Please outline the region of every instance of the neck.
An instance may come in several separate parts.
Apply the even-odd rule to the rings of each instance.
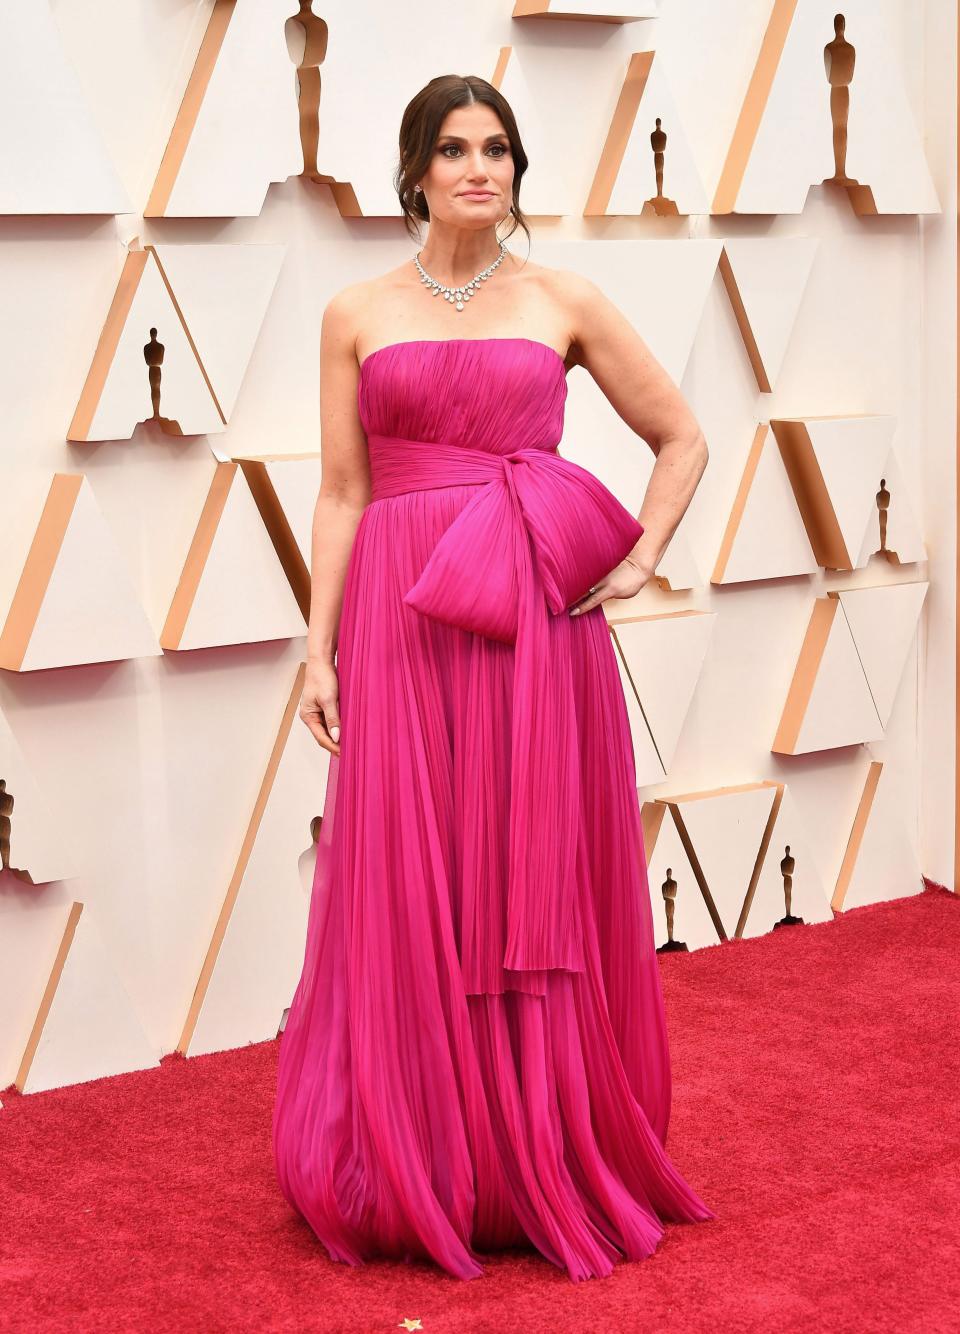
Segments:
[[[468,282],[496,260],[501,252],[494,227],[478,230],[466,230],[460,227],[444,227],[440,222],[432,222],[427,241],[419,255],[421,265],[431,278],[452,287]]]

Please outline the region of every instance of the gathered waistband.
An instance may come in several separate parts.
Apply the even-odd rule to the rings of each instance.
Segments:
[[[367,437],[371,471],[372,499],[377,500],[418,490],[460,485],[483,484],[504,476],[511,466],[519,462],[536,463],[540,457],[560,459],[556,448],[523,448],[504,454],[469,447],[370,433]]]

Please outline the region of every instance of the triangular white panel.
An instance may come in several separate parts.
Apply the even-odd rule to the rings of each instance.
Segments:
[[[317,455],[287,459],[275,458],[266,460],[264,465],[279,504],[289,525],[299,551],[308,570],[312,563],[312,525],[321,479],[321,456]]]
[[[227,1049],[276,1037],[285,1007],[290,1004],[303,964],[310,895],[304,893],[297,854],[310,840],[311,821],[322,814],[330,754],[320,746],[300,719],[295,716],[261,817],[250,833],[253,838],[235,900],[187,1052],[191,1055]]]
[[[154,247],[161,266],[171,286],[223,414],[229,421],[286,253],[284,245],[162,245]]]
[[[660,823],[654,846],[647,849],[648,879],[656,949],[668,941],[668,926],[663,886],[669,875],[676,883],[672,940],[686,944],[689,950],[719,943],[720,939],[679,835],[671,813],[668,809]]]
[[[696,611],[648,615],[614,622],[613,628],[635,688],[642,703],[657,750],[664,766],[669,771],[700,675],[716,620],[716,613]]]
[[[844,418],[807,419],[807,430],[848,551],[859,551],[867,523],[875,510],[874,487],[864,479],[881,478],[880,466],[889,454],[891,437],[896,425],[896,419],[888,416],[865,416]]]
[[[745,895],[753,873],[776,792],[776,784],[758,784],[742,789],[720,790],[691,798],[675,798],[695,855],[728,938],[734,936]]]
[[[810,696],[792,753],[796,754],[883,739],[883,728],[845,616],[841,612],[833,616]]]
[[[88,429],[78,437],[89,441],[131,439],[138,424],[155,416],[145,347],[154,341],[164,348],[160,370],[158,415],[177,426],[184,436],[220,432],[225,428],[180,317],[152,254],[148,254],[115,348]],[[151,337],[150,328],[156,328],[155,340]]]
[[[724,247],[744,317],[749,327],[750,340],[760,360],[769,386],[774,387],[782,366],[819,241],[814,237],[765,237],[758,238],[725,238]]]
[[[147,1068],[158,1063],[162,1053],[148,1038],[140,1024],[130,998],[109,955],[89,908],[85,906],[79,917],[22,1092],[29,1093]]]
[[[0,711],[0,810],[7,821],[9,845],[8,869],[27,883],[38,885],[66,879],[78,873],[70,855],[73,850],[62,837],[60,822],[50,808],[9,726],[6,716]]]
[[[0,1090],[16,1081],[43,999],[71,911],[71,903],[46,901],[46,895],[24,896],[19,903],[11,893],[11,901],[0,906],[0,1072]]]
[[[914,639],[923,603],[929,584],[918,581],[877,587],[840,590],[837,594],[850,629],[882,724],[887,726],[899,686],[907,656]]]
[[[624,664],[615,634],[613,639],[618,669],[626,703],[632,738],[638,788],[653,785],[664,780],[666,773],[656,749],[633,684]]]
[[[709,212],[710,204],[664,69],[663,56],[652,52],[637,52],[633,59],[636,65],[642,55],[648,64],[642,92],[635,113],[631,105],[632,120],[621,156],[609,139],[604,153],[617,151],[619,160],[612,164],[616,171],[609,197],[603,210],[606,216],[641,215],[646,203],[657,195],[654,148],[650,136],[657,132],[656,120],[660,120],[659,131],[667,136],[663,156],[662,198],[674,204],[679,215],[704,214]]]
[[[270,183],[282,182],[303,170],[295,71],[287,45],[285,23],[298,9],[290,0],[236,0],[221,40],[211,52],[201,45],[189,92],[200,101],[194,118],[189,113],[189,96],[181,110],[145,216],[190,217],[259,216]],[[186,139],[181,156],[177,148],[179,140]]]
[[[890,563],[903,565],[927,560],[927,555],[921,526],[918,521],[911,499],[911,492],[905,481],[895,448],[891,448],[877,481],[877,491],[885,490],[889,496],[886,526],[883,542],[883,551],[894,554],[897,559]],[[875,502],[857,561],[858,566],[866,565],[881,551],[881,540],[879,508]]]
[[[872,205],[859,205],[857,211],[902,214],[937,212],[940,207],[924,154],[924,146],[903,81],[900,55],[892,40],[884,13],[874,0],[851,0],[839,7],[834,0],[775,0],[766,39],[758,54],[757,72],[745,98],[745,112],[736,130],[724,175],[727,193],[735,191],[734,209],[741,213],[802,213],[809,188],[835,176],[834,129],[825,48],[836,40],[833,17],[839,12],[845,17],[844,41],[853,48],[854,65],[848,88],[846,175],[872,192]],[[739,188],[730,173],[731,161],[748,155]],[[771,39],[784,22],[789,24],[784,44]],[[773,79],[764,101],[764,72],[773,64]],[[751,110],[758,106],[763,113],[753,136]],[[844,77],[837,60],[838,78]]]
[[[903,790],[888,762],[881,767],[879,780],[866,819],[859,848],[842,903],[842,911],[872,903],[887,901],[922,892],[922,872],[916,848],[907,823],[916,804]]]
[[[797,806],[786,785],[776,814],[770,840],[740,938],[759,936],[775,929],[775,925],[787,915],[785,874],[789,871],[792,881],[790,888],[790,915],[802,918],[805,925],[833,920],[834,915],[814,855],[813,846]],[[786,858],[793,858],[793,870],[784,864]],[[777,930],[794,930],[794,924],[789,924]]]
[[[667,549],[656,568],[654,578],[664,590],[675,592],[702,587],[705,582],[705,578],[687,538],[683,519],[671,538]]]
[[[868,414],[860,416],[773,419],[774,431],[780,419],[787,422],[802,421],[846,551],[853,562],[861,550],[868,532],[876,533],[876,493],[883,475],[883,466],[891,451],[891,439],[896,427],[896,419],[892,416]]]
[[[183,650],[296,637],[305,634],[307,627],[241,470],[236,468],[221,512],[177,648]]]
[[[74,70],[65,53],[47,0],[0,5],[0,123],[5,127],[0,137],[0,214],[109,214],[134,212],[133,207],[108,156]]]
[[[720,239],[648,240],[625,239],[572,242],[542,240],[538,244],[539,262],[579,273],[593,281],[627,317],[672,379],[679,385],[685,375],[724,244]],[[595,429],[586,440],[578,442],[576,432],[565,430],[563,454],[582,463],[577,447],[588,452],[588,458],[604,443]],[[636,455],[650,454],[648,448],[621,422],[624,432],[630,436]],[[575,372],[570,378],[571,400],[579,387],[577,381],[590,378]],[[637,458],[631,453],[626,459],[635,468]],[[624,272],[630,273],[630,283],[624,284]],[[591,468],[602,478],[601,466]],[[623,451],[619,439],[615,449]],[[611,419],[619,420],[610,408]]]
[[[74,503],[18,670],[25,671],[156,656],[162,651],[128,571],[126,561],[100,509],[87,477],[81,477]]]
[[[716,584],[727,584],[816,573],[819,568],[776,440],[766,426],[762,425],[753,445],[723,541],[713,580]]]

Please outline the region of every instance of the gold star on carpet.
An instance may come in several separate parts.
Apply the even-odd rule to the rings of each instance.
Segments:
[[[423,1330],[421,1318],[406,1318],[398,1323],[398,1327],[401,1327],[408,1331],[415,1330]]]

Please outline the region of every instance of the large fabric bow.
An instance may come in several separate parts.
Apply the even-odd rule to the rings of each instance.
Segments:
[[[502,969],[535,973],[519,987],[544,992],[543,969],[582,970],[583,962],[576,861],[580,811],[580,757],[570,655],[577,649],[572,629],[552,635],[549,617],[563,614],[626,556],[644,530],[642,525],[592,473],[551,450],[526,447],[504,455],[440,443],[369,435],[375,498],[426,487],[476,484],[479,488],[442,535],[403,602],[420,613],[480,635],[515,645],[508,879],[505,923],[497,922],[497,905],[489,899],[462,923],[462,962],[467,991],[500,991],[519,982],[503,978]]]

